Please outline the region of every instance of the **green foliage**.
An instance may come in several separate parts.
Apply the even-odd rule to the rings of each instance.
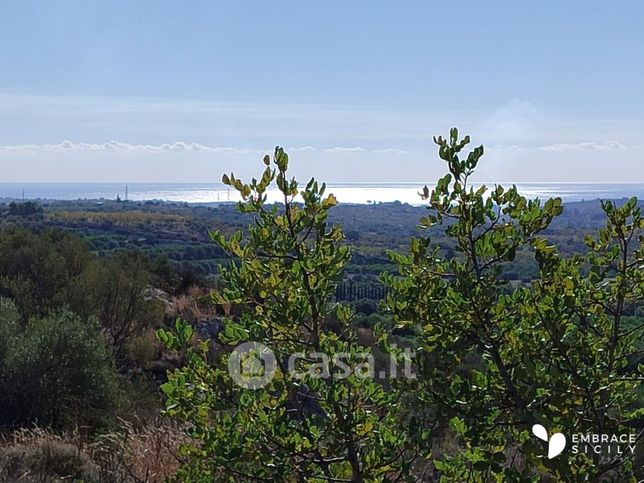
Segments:
[[[43,209],[38,203],[31,201],[27,201],[22,203],[11,202],[8,206],[8,210],[7,214],[10,216],[28,217],[34,215],[43,213]]]
[[[116,376],[107,350],[96,325],[85,323],[72,313],[64,311],[39,319],[30,319],[24,329],[18,320],[18,313],[9,301],[0,300],[0,392],[0,425],[35,423],[62,426],[73,424],[95,426],[105,423],[117,405],[119,391]]]
[[[24,321],[33,316],[43,316],[51,309],[61,307],[68,301],[71,288],[90,260],[90,253],[84,242],[77,237],[67,233],[50,231],[42,234],[36,234],[23,229],[11,228],[0,232],[0,287],[13,298]]]
[[[43,424],[64,428],[83,423],[92,428],[114,421],[125,409],[148,413],[158,410],[159,401],[157,383],[152,384],[150,374],[161,351],[150,331],[159,326],[164,316],[164,304],[157,299],[157,291],[151,289],[167,271],[162,264],[154,264],[139,252],[122,252],[106,258],[97,258],[79,236],[59,231],[34,232],[9,225],[0,230],[0,399],[0,425]],[[114,365],[126,376],[117,375]]]
[[[154,268],[144,256],[137,252],[123,252],[109,258],[99,259],[94,257],[82,239],[69,233],[54,231],[35,233],[22,229],[11,228],[0,232],[0,291],[13,299],[24,322],[33,317],[41,317],[62,308],[69,307],[84,320],[97,317],[117,359],[122,360],[125,342],[138,335],[144,326],[156,327],[163,317],[162,306],[147,299],[146,290],[157,278],[152,272]]]
[[[454,246],[455,256],[445,259],[430,237],[412,238],[409,255],[390,254],[399,267],[400,276],[384,275],[384,280],[392,289],[385,302],[399,326],[421,327],[417,405],[433,406],[442,419],[438,423],[455,434],[460,450],[432,463],[446,481],[538,481],[541,475],[550,475],[560,481],[580,481],[609,478],[613,481],[631,481],[631,463],[623,457],[600,461],[580,454],[552,460],[545,459],[543,447],[529,433],[534,422],[567,433],[627,433],[632,430],[636,415],[633,405],[641,372],[626,364],[642,331],[623,331],[620,322],[626,308],[642,304],[644,261],[640,244],[643,225],[635,198],[619,208],[613,203],[602,204],[609,221],[597,240],[589,239],[590,254],[562,259],[540,234],[562,211],[561,199],[548,199],[544,204],[521,196],[515,187],[473,188],[469,179],[483,154],[482,145],[461,158],[461,152],[470,138],[459,139],[457,129],[452,129],[448,139],[434,139],[449,171],[431,191],[426,186],[421,194],[429,203],[429,214],[421,219],[422,228],[442,229]],[[531,285],[513,289],[501,277],[503,265],[513,261],[518,251],[530,246],[540,267],[540,279]],[[474,353],[480,360],[475,368],[463,369],[463,361]],[[590,275],[583,275],[583,263],[590,265]]]
[[[277,365],[275,378],[264,387],[255,390],[240,388],[233,383],[227,370],[227,354],[211,361],[205,343],[187,351],[187,366],[170,374],[168,383],[162,387],[167,397],[167,411],[189,423],[195,445],[185,449],[192,461],[177,475],[181,481],[236,481],[241,480],[300,481],[389,481],[409,473],[410,467],[403,428],[398,418],[398,392],[385,390],[382,385],[351,370],[345,379],[338,378],[335,369],[320,378],[315,371],[315,360],[299,360],[299,378],[285,369],[290,354],[322,352],[330,356],[346,352],[349,366],[356,367],[366,349],[358,344],[351,324],[353,313],[347,306],[331,302],[350,256],[341,229],[328,223],[328,213],[336,203],[335,196],[326,194],[326,186],[312,179],[302,190],[295,179],[287,179],[288,155],[280,148],[276,148],[272,163],[269,155],[264,158],[265,168],[261,178],[246,184],[231,174],[223,177],[224,182],[239,191],[244,201],[239,204],[240,211],[253,216],[253,224],[248,228],[246,238],[240,230],[227,237],[216,231],[210,236],[234,260],[221,271],[223,293],[214,296],[215,302],[235,304],[243,308],[240,318],[225,319],[221,340],[233,345],[243,340],[262,341],[274,351]],[[185,345],[193,334],[185,324],[177,323],[177,336],[167,331],[159,331],[159,338],[174,350]],[[266,190],[274,181],[283,197],[283,205],[266,205]]]
[[[152,281],[148,260],[137,252],[125,252],[110,258],[94,260],[89,263],[75,284],[69,303],[71,308],[85,319],[96,316],[111,347],[114,356],[119,362],[123,359],[127,341],[139,336],[144,327],[157,327],[163,319],[163,305],[148,299],[146,293]]]

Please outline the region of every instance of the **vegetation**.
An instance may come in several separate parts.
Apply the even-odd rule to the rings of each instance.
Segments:
[[[136,252],[123,252],[107,258],[97,258],[80,237],[60,231],[34,232],[11,225],[0,232],[0,481],[60,481],[72,479],[86,481],[162,481],[180,465],[178,447],[185,439],[180,429],[158,419],[160,404],[157,378],[163,378],[166,369],[179,361],[166,356],[152,334],[166,319],[165,304],[173,305],[172,297],[159,289],[184,279],[176,273]],[[154,468],[144,454],[157,455],[159,460]]]
[[[238,212],[233,203],[215,203],[208,205],[162,202],[124,202],[79,200],[81,201],[42,201],[42,214],[23,217],[12,216],[0,203],[0,225],[19,225],[38,231],[49,229],[72,231],[82,236],[92,250],[101,256],[109,257],[121,251],[141,250],[151,261],[160,262],[164,260],[179,273],[191,272],[202,277],[217,278],[218,266],[227,262],[226,255],[217,245],[212,243],[208,234],[214,228],[228,235],[237,230],[246,228],[252,221],[250,215]],[[339,295],[360,298],[355,292],[377,286],[380,272],[394,270],[395,266],[387,257],[387,250],[406,252],[409,238],[419,234],[417,227],[419,218],[424,214],[424,208],[398,203],[384,203],[375,205],[338,205],[329,214],[329,221],[341,225],[345,233],[345,242],[352,247],[352,257],[346,267],[346,292],[341,285]],[[584,236],[600,228],[605,217],[597,201],[567,203],[562,212],[543,233],[550,243],[557,244],[563,255],[585,252]],[[504,270],[502,276],[516,282],[529,282],[538,275],[538,267],[529,248],[525,247],[518,252],[514,262]],[[446,257],[452,257],[453,251],[449,239],[438,229],[430,229],[429,234]],[[380,300],[381,294],[374,290],[373,300]]]
[[[117,427],[88,443],[86,436],[76,430],[60,433],[40,428],[21,428],[0,440],[0,481],[30,481],[43,482],[72,481],[122,483],[151,481],[160,482],[171,476],[180,465],[179,449],[186,439],[176,427],[159,421],[142,428],[123,420]]]
[[[328,211],[337,203],[333,195],[325,195],[325,187],[312,179],[301,193],[304,202],[300,205],[293,200],[300,193],[296,180],[287,178],[288,156],[277,147],[271,168],[269,158],[265,157],[266,168],[260,180],[245,184],[231,175],[223,180],[239,191],[246,202],[240,205],[241,211],[255,215],[255,222],[249,229],[246,241],[240,230],[227,238],[215,231],[210,236],[235,259],[221,274],[226,286],[215,301],[243,306],[241,316],[235,320],[226,317],[222,340],[232,344],[249,338],[265,342],[275,353],[277,376],[261,388],[237,388],[229,373],[226,358],[210,361],[206,345],[196,350],[189,349],[186,366],[172,373],[163,388],[168,398],[169,413],[187,420],[196,443],[190,450],[192,461],[178,473],[180,480],[205,481],[245,478],[276,481],[349,478],[353,481],[376,481],[392,474],[403,474],[409,465],[401,448],[405,445],[404,433],[391,408],[396,406],[396,393],[385,391],[381,384],[354,371],[342,379],[318,377],[319,360],[301,360],[297,376],[288,371],[286,362],[292,354],[324,353],[331,357],[343,353],[351,364],[367,349],[359,345],[351,321],[353,313],[348,306],[331,302],[349,255],[349,249],[341,244],[343,237],[341,228],[327,224]],[[266,190],[274,180],[284,197],[283,211],[266,205]],[[171,347],[177,347],[190,336],[189,327],[179,324],[177,337],[161,330],[160,336]]]
[[[583,433],[618,434],[633,432],[640,410],[634,405],[642,372],[628,362],[636,352],[635,343],[642,330],[626,330],[621,323],[623,315],[642,302],[644,286],[644,254],[638,242],[644,223],[634,198],[619,208],[612,202],[603,202],[608,225],[599,232],[599,240],[588,237],[589,253],[562,259],[555,247],[539,236],[561,212],[561,200],[549,199],[543,206],[518,194],[515,188],[494,187],[489,197],[484,197],[484,188],[472,189],[468,182],[484,150],[478,146],[462,160],[458,156],[470,139],[459,140],[453,129],[448,140],[437,138],[440,156],[448,164],[449,172],[430,193],[426,187],[422,196],[429,200],[430,214],[421,220],[422,227],[443,226],[446,234],[454,240],[456,256],[450,259],[441,258],[430,237],[413,239],[409,255],[392,254],[402,275],[385,277],[392,289],[386,303],[398,323],[421,326],[417,404],[428,405],[441,415],[440,424],[449,424],[461,443],[460,450],[433,463],[449,481],[529,481],[540,474],[551,474],[559,481],[627,481],[632,475],[632,463],[621,454],[602,461],[598,455],[577,454],[564,459],[546,460],[539,444],[529,431],[536,422],[564,434]],[[512,262],[521,246],[531,244],[540,270],[540,279],[527,286],[506,290],[508,282],[500,278],[503,264]],[[461,364],[470,354],[477,354],[476,368],[463,370]],[[585,264],[591,268],[586,276],[580,270]]]
[[[0,404],[3,408],[0,425],[23,425],[35,421],[54,427],[70,426],[74,424],[95,425],[105,421],[105,417],[114,411],[118,402],[118,386],[106,345],[99,335],[97,324],[84,323],[72,313],[64,311],[39,319],[32,319],[22,328],[15,307],[3,299],[0,303],[0,333],[3,343],[0,359]]]
[[[288,175],[289,159],[280,147],[266,159],[261,177],[246,183],[228,174],[223,179],[244,198],[238,206],[195,206],[149,202],[34,202],[0,205],[0,437],[0,479],[36,481],[316,481],[635,481],[642,476],[643,359],[644,223],[637,199],[561,205],[561,199],[527,200],[513,187],[472,188],[471,178],[483,154],[483,146],[464,154],[468,142],[453,129],[447,139],[435,139],[449,173],[421,193],[428,209],[399,204],[342,207],[315,179],[302,186]],[[568,449],[561,457],[548,459],[546,445],[531,433],[535,423],[571,438],[574,433],[633,434],[638,450],[598,454]],[[233,348],[251,340],[272,349],[253,351],[275,376],[259,383],[242,371],[241,381],[228,367],[249,362]],[[266,190],[274,184],[283,195],[282,203],[266,204]],[[161,405],[175,423],[157,418]],[[399,377],[411,362],[414,377]],[[399,378],[391,377],[394,362]]]
[[[283,479],[290,475],[300,480],[375,481],[417,478],[430,467],[443,481],[536,481],[548,475],[558,481],[624,481],[633,479],[633,454],[604,457],[579,453],[560,460],[546,459],[541,444],[529,433],[534,424],[544,424],[553,431],[611,434],[631,433],[641,412],[635,403],[642,370],[633,364],[642,327],[624,329],[621,319],[641,303],[644,288],[643,253],[640,245],[643,223],[635,198],[619,207],[613,202],[602,203],[608,221],[597,240],[587,237],[588,254],[564,258],[541,235],[562,212],[561,199],[527,200],[513,188],[473,189],[468,182],[484,152],[481,145],[462,159],[458,156],[470,139],[459,140],[455,128],[447,140],[438,137],[439,153],[450,169],[432,191],[425,187],[423,197],[429,201],[430,214],[420,220],[424,229],[442,227],[454,255],[446,258],[430,237],[413,238],[409,254],[390,253],[399,273],[383,275],[391,290],[384,303],[398,326],[418,329],[418,379],[385,385],[369,379],[338,378],[336,371],[307,372],[312,377],[296,378],[279,362],[274,379],[257,391],[234,386],[227,368],[228,356],[209,360],[207,346],[188,350],[188,365],[173,373],[164,388],[170,413],[188,421],[196,445],[189,450],[193,460],[179,474],[188,479]],[[239,211],[256,215],[245,241],[241,231],[228,238],[213,232],[213,239],[234,258],[230,267],[222,272],[224,291],[216,300],[244,306],[240,318],[226,319],[223,340],[233,344],[246,340],[263,341],[275,351],[277,362],[309,349],[333,355],[368,350],[357,346],[349,309],[331,301],[350,253],[337,244],[343,236],[338,226],[327,227],[327,212],[336,202],[312,179],[301,192],[295,180],[286,180],[287,155],[278,147],[274,159],[277,171],[267,167],[260,181],[245,184],[232,175],[223,178],[243,195]],[[541,276],[531,284],[514,287],[501,274],[525,246],[532,251]],[[283,209],[264,207],[266,189],[275,178],[284,196]],[[178,336],[162,331],[159,336],[173,349],[189,341],[190,327],[177,322]],[[447,432],[456,440],[454,449],[435,458],[437,435]],[[385,349],[393,331],[383,323],[376,331]],[[298,191],[305,203],[293,204]]]

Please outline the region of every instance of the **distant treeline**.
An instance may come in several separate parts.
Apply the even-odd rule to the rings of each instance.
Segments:
[[[363,299],[367,299],[377,301],[384,299],[388,292],[388,288],[376,281],[370,282],[356,282],[348,281],[338,284],[335,294],[336,299],[340,301],[346,301],[351,302]]]

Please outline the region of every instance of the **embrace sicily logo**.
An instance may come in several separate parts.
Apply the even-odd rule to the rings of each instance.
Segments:
[[[548,443],[548,459],[552,459],[562,453],[566,446],[566,438],[564,434],[560,433],[555,433],[548,437],[548,433],[544,426],[535,423],[532,428],[533,434],[538,438]]]

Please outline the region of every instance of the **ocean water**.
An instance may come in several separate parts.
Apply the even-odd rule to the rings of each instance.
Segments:
[[[122,184],[110,183],[0,183],[0,199],[22,199],[24,194],[24,199],[49,200],[76,200],[81,199],[92,200],[125,198],[126,186]],[[644,201],[644,183],[516,183],[519,190],[525,197],[545,199],[558,196],[562,198],[564,202],[603,199],[618,199],[635,196]],[[235,191],[220,183],[171,184],[145,183],[134,183],[127,186],[127,198],[134,201],[155,200],[195,203],[211,203],[239,201],[239,197]],[[415,205],[424,204],[418,193],[426,183],[420,182],[407,182],[403,183],[327,183],[327,193],[333,193],[341,203],[363,204],[398,201]],[[274,190],[268,193],[269,201],[280,201],[280,194]],[[501,183],[506,187],[512,183]],[[488,187],[495,183],[486,183]]]

